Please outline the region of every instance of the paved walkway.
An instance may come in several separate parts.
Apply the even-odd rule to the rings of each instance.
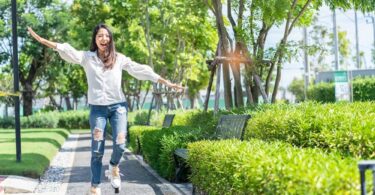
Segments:
[[[175,194],[189,194],[189,191],[182,191],[174,186],[155,175],[150,172],[147,166],[143,166],[139,159],[127,150],[124,155],[124,159],[120,164],[120,171],[123,175],[121,176],[122,182],[122,190],[119,194],[134,195],[152,195]],[[90,185],[90,160],[91,156],[90,151],[90,134],[79,134],[74,161],[72,167],[66,171],[67,175],[63,177],[69,180],[63,183],[68,183],[66,194],[70,194],[74,195],[86,193]],[[105,154],[103,158],[102,181],[101,187],[103,195],[114,194],[114,191],[108,179],[104,175],[104,171],[108,168],[108,164],[112,149],[112,140],[106,140]]]
[[[142,157],[134,155],[127,150],[124,155],[124,160],[121,161],[120,166],[120,171],[122,174],[122,189],[120,194],[127,195],[191,195],[191,185],[187,184],[174,184],[167,181],[156,174],[147,164],[143,162]],[[70,154],[68,157],[64,156],[63,158],[69,158],[69,165],[63,168],[63,178],[56,187],[56,182],[48,184],[39,185],[37,188],[45,187],[49,185],[59,189],[58,192],[45,190],[41,193],[35,193],[33,194],[65,195],[82,195],[86,194],[90,186],[90,160],[91,156],[90,141],[90,133],[82,133],[80,134],[72,134],[69,139],[67,149],[62,148],[59,152],[59,154],[63,153]],[[105,153],[103,158],[102,181],[101,187],[103,195],[108,195],[115,194],[108,179],[104,176],[104,172],[108,169],[108,164],[112,150],[112,141],[108,139],[106,142],[106,146]],[[2,194],[0,189],[0,195]]]
[[[119,194],[138,195],[142,194],[146,195],[181,194],[175,189],[171,189],[154,176],[145,168],[141,164],[135,156],[128,151],[124,155],[124,159],[120,164],[120,171],[123,175],[121,176],[122,180],[122,192]],[[65,178],[69,178],[67,182],[68,184],[66,194],[84,194],[88,189],[90,185],[90,166],[89,164],[91,156],[90,151],[90,134],[80,134],[77,145],[74,161],[72,167],[66,171],[67,174]],[[112,143],[110,140],[106,140],[106,150],[103,159],[102,181],[103,181],[101,186],[102,190],[102,194],[114,194],[114,191],[110,184],[109,180],[104,175],[104,171],[108,168],[108,164],[112,148]]]

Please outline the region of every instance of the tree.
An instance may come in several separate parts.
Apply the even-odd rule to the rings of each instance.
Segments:
[[[126,3],[117,1],[110,1],[111,9],[113,16],[113,25],[121,29],[120,38],[121,45],[123,45],[122,51],[136,61],[141,63],[150,64],[154,66],[155,71],[174,82],[186,84],[189,89],[188,96],[194,99],[196,97],[199,90],[204,88],[208,80],[208,72],[206,68],[205,60],[208,52],[213,50],[217,41],[215,30],[209,18],[207,9],[202,2],[198,1],[179,0],[181,1],[170,0],[160,1],[151,0],[147,1],[127,1]],[[136,82],[131,82],[127,76],[126,83],[138,83]],[[136,85],[139,90],[139,85]]]
[[[288,89],[296,98],[296,102],[301,102],[305,100],[304,85],[304,80],[302,79],[294,78],[292,82],[288,87]]]
[[[18,0],[17,14],[19,23],[18,27],[19,37],[18,37],[20,48],[19,58],[20,74],[19,76],[22,88],[23,110],[25,116],[32,114],[32,101],[38,88],[43,81],[40,79],[51,64],[55,56],[52,51],[36,43],[33,39],[29,37],[26,31],[26,27],[30,26],[38,30],[39,34],[44,37],[48,37],[54,39],[59,35],[63,37],[67,30],[69,15],[65,6],[58,1],[54,1],[50,0],[46,1],[38,1]],[[3,46],[1,49],[2,56],[2,60],[9,64],[11,54],[10,51],[11,44],[10,40],[11,34],[11,18],[10,1],[2,1],[0,4],[0,23],[3,23],[5,28],[0,32],[0,40]]]
[[[230,37],[225,24],[226,18],[222,15],[221,1],[217,0],[206,0],[206,2],[215,16],[217,21],[217,28],[219,36],[225,51],[221,54],[227,57],[234,55],[228,51],[241,51],[242,56],[248,58],[251,63],[247,63],[246,70],[246,84],[252,90],[247,90],[248,99],[256,102],[259,95],[264,85],[256,79],[260,78],[265,81],[264,88],[267,95],[271,92],[271,81],[274,82],[271,101],[275,103],[281,77],[282,64],[287,60],[293,57],[295,52],[295,44],[289,41],[289,36],[295,27],[310,25],[314,14],[324,3],[331,7],[340,7],[346,9],[354,7],[366,11],[370,11],[374,9],[372,0],[362,1],[356,0],[346,1],[342,0],[334,1],[310,0],[299,1],[295,0],[272,0],[268,1],[258,0],[227,0],[228,16],[229,20],[232,25],[232,29],[235,35],[234,37]],[[276,46],[272,48],[265,48],[265,44],[269,30],[275,26],[279,27],[283,26],[284,31],[282,37]],[[234,23],[231,12],[238,13],[237,17],[238,23]],[[229,45],[233,42],[237,44]]]

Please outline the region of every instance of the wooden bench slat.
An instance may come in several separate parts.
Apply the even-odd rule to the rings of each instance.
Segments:
[[[175,151],[175,155],[186,160],[188,156],[188,150],[187,149],[179,148],[181,149],[176,149]]]
[[[162,126],[162,127],[166,128],[171,127],[173,120],[175,116],[175,114],[166,114],[164,118],[164,120]]]

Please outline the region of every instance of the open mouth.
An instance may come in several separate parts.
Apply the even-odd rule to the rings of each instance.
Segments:
[[[107,47],[109,45],[105,44],[100,44],[101,47]]]

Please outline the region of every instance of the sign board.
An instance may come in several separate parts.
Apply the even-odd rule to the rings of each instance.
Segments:
[[[335,95],[336,101],[350,101],[350,86],[348,80],[348,75],[347,71],[338,71],[334,73],[335,87]]]

